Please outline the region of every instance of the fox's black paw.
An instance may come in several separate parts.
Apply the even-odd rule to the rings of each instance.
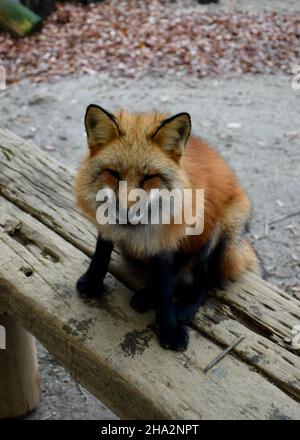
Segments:
[[[179,302],[175,304],[176,315],[178,322],[180,322],[184,324],[188,324],[192,322],[194,319],[199,307],[200,306],[192,304],[190,305],[182,304]]]
[[[91,298],[100,297],[104,291],[104,285],[102,281],[100,282],[95,283],[94,281],[89,280],[85,273],[79,279],[77,282],[76,287],[80,297],[85,298]]]
[[[160,328],[158,333],[159,341],[162,347],[176,351],[183,351],[187,349],[189,338],[187,330],[184,326],[179,324],[172,328]]]
[[[133,295],[130,301],[130,306],[136,310],[141,313],[145,313],[154,307],[153,300],[152,296],[153,294],[150,289],[150,288],[147,287],[139,291]]]

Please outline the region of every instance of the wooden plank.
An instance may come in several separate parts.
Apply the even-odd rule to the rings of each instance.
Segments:
[[[205,307],[198,316],[194,325],[212,339],[223,345],[229,345],[236,334],[247,334],[247,339],[235,349],[235,353],[242,359],[261,371],[277,384],[295,397],[299,398],[299,357],[291,352],[291,345],[285,342],[284,338],[291,337],[292,327],[300,323],[300,310],[298,301],[253,275],[249,275],[240,282],[229,286],[226,292],[217,292],[209,307]],[[95,241],[94,227],[75,209],[71,190],[73,177],[72,171],[50,159],[38,149],[5,130],[0,130],[0,191],[4,196],[54,230],[88,255],[92,254]],[[114,253],[110,271],[128,286],[137,288],[144,284],[144,277],[137,268],[127,266],[117,253]]]
[[[194,324],[197,329],[222,345],[230,345],[234,339],[239,335],[244,335],[248,338],[234,350],[241,358],[262,371],[273,381],[286,391],[298,398],[300,397],[300,362],[298,357],[278,346],[266,338],[252,331],[234,319],[230,307],[224,305],[217,298],[212,298],[209,302],[207,306],[200,311]],[[31,243],[37,240],[37,236],[30,231],[22,219],[14,214],[15,221],[13,223],[11,218],[2,217],[2,224],[4,224],[6,229],[15,230],[18,236],[23,237],[25,233],[27,238]],[[57,252],[55,248],[53,250],[53,244],[47,242],[45,248],[49,250],[52,245],[51,259],[57,259]],[[46,237],[43,237],[44,247]],[[126,268],[123,273],[127,273]]]
[[[129,307],[130,291],[110,274],[106,278],[107,294],[99,300],[82,301],[77,295],[73,286],[83,267],[88,263],[86,255],[41,223],[6,200],[0,198],[0,290],[0,307],[19,319],[21,324],[38,338],[73,375],[81,383],[123,418],[173,419],[298,419],[300,414],[299,404],[260,374],[230,354],[221,363],[206,374],[202,373],[209,361],[222,351],[221,347],[195,330],[190,330],[190,344],[187,352],[177,353],[160,348],[151,326],[153,314],[140,315]]]

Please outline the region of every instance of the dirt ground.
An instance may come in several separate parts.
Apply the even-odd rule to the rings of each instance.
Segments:
[[[132,110],[162,109],[172,113],[187,111],[191,113],[194,132],[216,147],[234,169],[253,201],[253,218],[251,236],[261,257],[269,281],[285,289],[292,295],[299,296],[300,274],[300,203],[299,195],[300,153],[299,145],[300,139],[299,118],[300,92],[291,88],[291,77],[281,75],[247,76],[228,79],[204,79],[188,78],[184,80],[149,76],[139,80],[117,79],[101,75],[65,79],[52,84],[34,85],[26,82],[19,85],[11,86],[1,93],[0,107],[1,125],[38,145],[55,158],[76,168],[87,149],[83,121],[85,109],[89,103],[97,103],[110,110],[123,105]],[[115,418],[113,414],[75,383],[43,348],[39,347],[41,370],[43,377],[43,398],[40,407],[29,417],[37,419],[94,419]],[[297,213],[281,221],[281,216]],[[275,220],[274,225],[267,225]]]
[[[72,167],[77,167],[86,150],[86,142],[83,124],[83,119],[86,106],[93,102],[111,110],[123,105],[132,110],[160,109],[172,113],[187,111],[191,113],[194,132],[209,142],[227,159],[251,197],[253,204],[253,216],[251,238],[259,253],[266,271],[267,280],[287,290],[292,295],[300,297],[300,206],[299,187],[300,165],[300,133],[299,122],[300,90],[294,90],[291,86],[291,77],[282,75],[245,76],[226,79],[216,78],[203,80],[192,77],[181,79],[172,77],[148,76],[135,80],[112,78],[105,74],[97,74],[93,76],[70,77],[51,84],[36,85],[25,81],[9,87],[4,91],[0,91],[0,127],[5,127],[38,145],[50,155]],[[34,419],[111,419],[117,418],[98,401],[74,382],[68,373],[56,363],[48,352],[39,344],[39,359],[43,385],[42,401],[38,409],[27,418]],[[204,8],[217,8],[253,11],[269,10],[286,11],[300,10],[299,1],[263,0],[242,1],[222,0],[220,6],[212,5]]]

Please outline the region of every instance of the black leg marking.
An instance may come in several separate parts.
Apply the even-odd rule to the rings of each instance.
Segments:
[[[177,324],[173,327],[168,327],[164,328],[160,327],[159,332],[159,341],[162,347],[176,351],[184,351],[187,349],[189,338],[187,330],[185,326],[181,324]]]
[[[199,308],[203,305],[208,294],[210,289],[208,276],[205,264],[200,260],[196,265],[193,271],[194,281],[192,286],[186,286],[175,305],[176,310],[176,314],[178,321],[185,324],[189,324],[194,318]]]
[[[113,247],[113,243],[103,240],[99,235],[98,237],[96,247],[94,254],[91,260],[90,265],[87,271],[81,276],[77,282],[76,288],[79,293],[81,297],[87,298],[98,297],[103,293],[104,289],[103,281],[107,271]]]
[[[154,287],[151,283],[151,285],[147,286],[135,293],[131,299],[130,303],[131,307],[140,312],[140,313],[144,313],[148,311],[154,307]]]
[[[192,270],[193,284],[191,285],[178,286],[177,288],[179,291],[178,299],[175,305],[176,314],[178,321],[185,324],[189,324],[194,318],[200,306],[204,304],[207,295],[209,291],[209,284],[206,267],[206,263],[210,252],[211,243],[210,241],[203,246],[203,247],[197,255],[197,259]]]
[[[173,288],[173,255],[163,255],[161,256],[154,257],[151,266],[152,278],[154,287],[156,320],[158,327],[158,335],[160,343],[164,348],[166,348],[178,351],[182,351],[186,349],[188,344],[188,336],[187,329],[182,325],[177,323],[175,308],[172,300]]]
[[[221,262],[226,250],[226,247],[228,240],[227,236],[222,232],[218,243],[212,252],[208,259],[208,270],[211,288],[222,288],[223,282],[221,270]]]

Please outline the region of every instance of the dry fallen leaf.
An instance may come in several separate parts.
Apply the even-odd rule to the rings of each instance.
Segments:
[[[111,75],[123,75],[132,77],[149,72],[169,73],[181,76],[191,74],[203,76],[251,73],[266,73],[279,71],[290,72],[293,65],[299,64],[300,56],[300,14],[269,12],[262,13],[239,12],[201,12],[193,10],[194,0],[186,0],[176,3],[176,9],[172,2],[155,0],[147,1],[138,0],[129,2],[122,0],[117,2],[107,1],[84,6],[68,3],[58,3],[57,11],[46,20],[41,31],[32,36],[17,40],[5,33],[0,33],[0,61],[7,69],[7,81],[11,83],[27,78],[37,82],[52,80],[66,75],[109,71]]]

